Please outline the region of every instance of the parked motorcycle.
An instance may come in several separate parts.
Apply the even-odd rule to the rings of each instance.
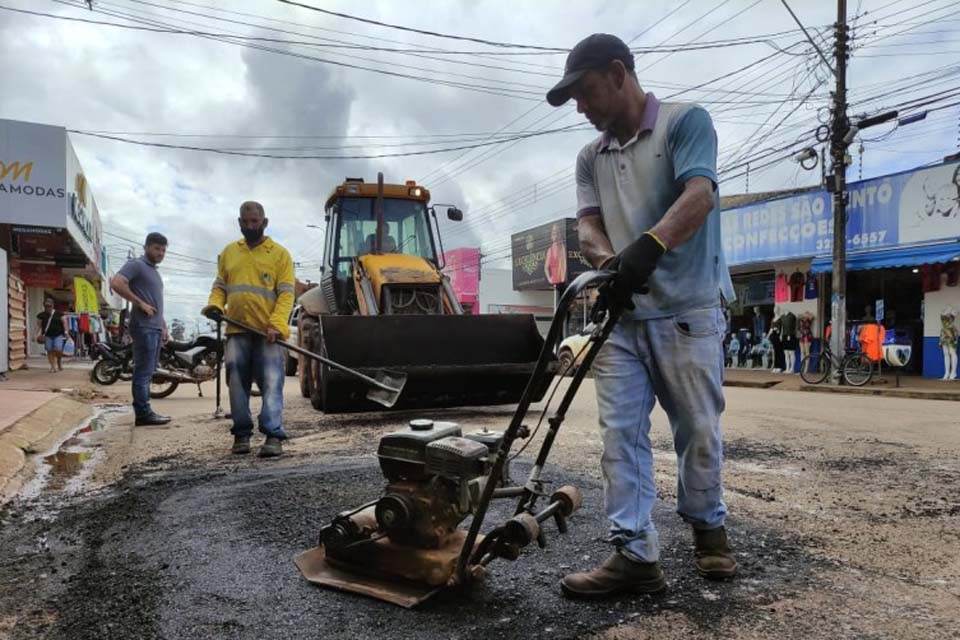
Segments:
[[[215,379],[218,361],[223,357],[223,342],[218,342],[215,337],[199,336],[192,341],[188,342],[168,341],[161,350],[159,365],[152,379],[150,394],[151,398],[164,398],[170,395],[183,383],[197,384],[199,397],[203,397],[201,383]]]
[[[91,374],[92,381],[104,385],[113,385],[117,380],[132,381],[133,355],[131,345],[126,345],[116,342],[99,342],[91,348],[92,356],[96,363],[93,368]]]

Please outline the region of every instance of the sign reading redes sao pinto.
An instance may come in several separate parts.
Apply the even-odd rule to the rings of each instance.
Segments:
[[[960,237],[960,163],[952,163],[851,183],[848,187],[847,249],[851,251],[898,246]],[[823,189],[779,199],[760,202],[723,211],[721,215],[724,250],[728,265],[812,257],[831,253],[833,241],[832,196]]]

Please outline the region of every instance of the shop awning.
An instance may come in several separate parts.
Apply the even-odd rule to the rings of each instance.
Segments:
[[[955,242],[945,244],[905,247],[886,250],[878,250],[856,253],[848,253],[846,267],[848,271],[915,266],[926,264],[947,262],[960,257],[960,243]],[[832,271],[832,256],[819,256],[812,261],[811,270],[815,273],[828,272]]]

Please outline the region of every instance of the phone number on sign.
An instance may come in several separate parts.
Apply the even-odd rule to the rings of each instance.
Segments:
[[[847,239],[847,245],[852,247],[863,248],[875,246],[883,244],[888,232],[882,231],[858,234]],[[822,238],[817,240],[817,252],[826,252],[831,250],[833,245],[832,238]]]

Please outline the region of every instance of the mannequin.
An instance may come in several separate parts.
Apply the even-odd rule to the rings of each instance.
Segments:
[[[795,373],[796,356],[798,347],[797,332],[797,319],[796,315],[788,311],[781,316],[781,337],[785,358],[785,366],[784,371],[789,374]]]
[[[739,359],[740,343],[736,334],[732,334],[727,350],[727,360],[729,363],[730,368],[738,368],[739,364],[738,359]]]
[[[743,333],[743,338],[740,342],[740,349],[738,353],[738,367],[746,367],[747,360],[752,343],[752,336],[749,332]]]
[[[779,306],[774,309],[774,318],[767,336],[772,346],[774,354],[771,373],[779,373],[783,371],[785,366],[784,361],[784,355],[781,337],[781,324],[782,324],[780,307]]]
[[[951,307],[949,307],[941,313],[941,327],[939,343],[943,351],[945,370],[942,380],[957,380],[957,365],[958,357],[957,353],[958,330],[956,324],[957,312]]]
[[[766,319],[759,307],[753,307],[753,311],[754,315],[752,321],[752,334],[758,338],[767,333]]]
[[[813,328],[815,317],[813,313],[809,311],[804,311],[798,319],[798,335],[801,354],[801,360],[809,356],[813,339]]]
[[[760,345],[760,350],[762,361],[762,365],[763,369],[771,369],[774,354],[772,346],[768,336],[764,336]]]

